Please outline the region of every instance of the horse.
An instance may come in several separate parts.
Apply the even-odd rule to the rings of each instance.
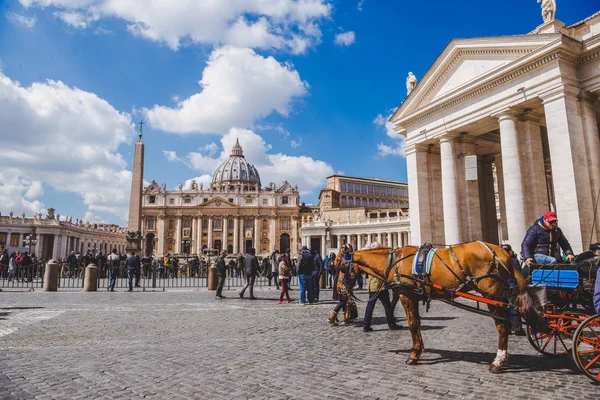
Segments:
[[[433,255],[429,275],[417,277],[412,275],[413,261],[420,247],[410,246],[394,249],[382,247],[373,249],[354,251],[352,268],[357,272],[361,270],[382,280],[399,296],[405,312],[413,343],[412,352],[406,361],[408,365],[416,365],[424,351],[418,303],[420,300],[439,299],[449,301],[453,299],[455,292],[466,293],[473,290],[490,301],[488,305],[490,314],[494,320],[499,337],[496,357],[489,367],[490,372],[499,373],[508,361],[508,336],[510,329],[508,313],[501,301],[507,299],[511,305],[520,310],[526,322],[536,332],[547,332],[547,325],[536,309],[536,302],[529,292],[526,280],[518,269],[514,267],[508,254],[499,246],[482,242],[470,242],[437,250]],[[341,248],[336,258],[341,278],[347,269],[343,265],[343,257],[347,249]],[[510,288],[509,281],[514,287]]]

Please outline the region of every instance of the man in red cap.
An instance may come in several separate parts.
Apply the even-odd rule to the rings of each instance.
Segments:
[[[523,241],[521,246],[522,254],[528,267],[533,262],[540,264],[551,264],[561,260],[559,245],[566,255],[567,261],[570,261],[574,259],[573,251],[570,244],[558,226],[558,221],[556,213],[552,211],[548,211],[529,228]]]

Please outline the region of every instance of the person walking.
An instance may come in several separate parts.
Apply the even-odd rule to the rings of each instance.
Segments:
[[[15,275],[16,267],[17,269],[16,258],[17,256],[15,252],[12,252],[9,258],[8,265],[8,282],[12,281]]]
[[[352,297],[352,292],[356,278],[352,264],[353,250],[352,246],[348,243],[344,245],[346,250],[342,260],[335,268],[334,280],[335,284],[333,291],[333,298],[338,300],[338,303],[330,313],[328,320],[329,323],[335,326],[339,324],[337,316],[340,311],[343,311],[344,315],[343,323],[347,324],[351,322],[347,312],[347,306],[349,301]],[[340,270],[346,271],[344,280],[339,280]]]
[[[294,301],[289,294],[289,283],[291,279],[291,263],[288,255],[285,252],[280,259],[278,272],[281,289],[279,301],[279,304],[285,304],[283,298],[285,294],[285,296],[288,304]]]
[[[389,298],[389,293],[382,281],[373,276],[369,276],[368,281],[369,300],[367,303],[365,312],[363,330],[367,332],[374,330],[371,326],[373,313],[377,299],[381,302],[384,308],[387,323],[390,330],[396,330],[401,328],[396,324]]]
[[[279,270],[279,265],[280,259],[279,252],[280,251],[276,250],[271,254],[269,262],[270,260],[271,275],[277,289],[279,290],[280,286],[279,279],[278,280]],[[271,279],[269,279],[269,287],[271,284]]]
[[[252,301],[256,299],[253,294],[253,289],[255,281],[255,277],[259,267],[258,259],[255,255],[255,249],[252,247],[243,259],[243,268],[246,278],[247,283],[240,293],[239,292],[239,297],[243,299],[245,291],[249,288],[249,294]]]
[[[8,266],[10,257],[7,249],[5,248],[1,254],[0,255],[0,278],[5,277],[7,276],[8,270]]]
[[[216,294],[215,298],[221,300],[226,297],[222,295],[222,291],[224,286],[226,275],[227,265],[226,267],[225,258],[227,253],[224,249],[220,254],[216,261],[216,272],[218,281],[217,284]]]
[[[135,251],[131,251],[131,255],[127,258],[126,263],[126,268],[128,276],[129,287],[128,292],[133,292],[133,284],[136,272],[140,270],[140,263],[141,265],[140,259],[135,253]]]
[[[313,258],[315,266],[315,270],[313,272],[313,284],[314,302],[319,302],[320,284],[321,277],[324,269],[324,264],[322,259],[317,249],[311,249],[311,254]]]
[[[335,253],[330,253],[330,255],[326,256],[323,262],[327,275],[327,284],[329,289],[332,289],[333,285],[334,273]]]
[[[300,289],[300,298],[299,303],[303,305],[307,303],[312,304],[314,303],[314,295],[313,272],[315,269],[315,265],[314,258],[311,254],[307,246],[303,246],[302,249],[301,254],[298,260],[298,266],[297,271]],[[308,291],[308,297],[306,294]]]
[[[118,275],[119,269],[119,264],[120,258],[117,253],[117,249],[115,247],[107,258],[107,265],[109,281],[109,286],[107,287],[107,291],[115,292],[114,288],[116,283],[116,279]]]

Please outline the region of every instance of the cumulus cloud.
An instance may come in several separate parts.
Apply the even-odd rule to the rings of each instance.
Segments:
[[[25,16],[12,12],[8,12],[5,14],[7,19],[12,22],[15,23],[22,25],[28,28],[33,28],[37,20],[36,16],[30,17]]]
[[[366,0],[360,0],[357,5],[357,8],[359,11],[363,11],[364,3],[365,5]]]
[[[18,0],[25,7],[46,7],[56,10],[65,23],[80,28],[88,27],[91,21],[114,18],[126,21],[128,30],[134,35],[165,44],[175,50],[187,42],[212,45],[230,44],[260,48],[284,49],[297,53],[303,52],[311,45],[318,43],[321,33],[317,23],[330,17],[332,6],[328,0],[251,0],[186,1],[158,0],[153,1],[131,0],[126,1],[108,0]]]
[[[213,50],[210,56],[199,83],[201,91],[180,102],[174,107],[156,105],[150,109],[145,109],[146,116],[153,128],[167,132],[180,134],[199,133],[214,133],[223,134],[233,127],[250,127],[254,122],[275,112],[286,117],[289,113],[290,104],[294,98],[303,96],[307,93],[308,85],[290,65],[281,64],[272,57],[264,57],[247,48],[227,46]]]
[[[46,208],[42,202],[35,199],[43,194],[43,189],[39,181],[32,181],[24,177],[13,175],[0,171],[0,209],[5,216],[12,211],[18,216],[23,212],[30,216],[34,213],[46,212]]]
[[[334,42],[336,45],[343,46],[348,46],[352,45],[355,41],[355,34],[353,31],[350,31],[341,33],[335,35]]]
[[[234,128],[221,138],[221,152],[219,156],[213,158],[204,152],[191,152],[183,156],[176,156],[183,163],[204,174],[186,181],[186,187],[190,185],[192,179],[208,184],[213,173],[220,163],[229,157],[233,146],[238,138],[244,152],[244,156],[256,167],[261,177],[262,184],[266,185],[270,182],[280,183],[286,178],[292,185],[297,184],[302,195],[307,195],[322,188],[326,182],[326,177],[333,174],[334,170],[330,164],[307,156],[290,156],[280,153],[271,153],[272,146],[266,143],[262,137],[250,130]]]
[[[298,138],[298,140],[292,139],[290,143],[290,144],[292,148],[296,148],[301,147],[302,143],[302,138]]]
[[[25,88],[0,72],[0,124],[2,131],[0,138],[0,146],[3,150],[0,159],[0,184],[4,187],[15,187],[11,201],[0,201],[0,207],[3,212],[20,204],[31,211],[40,211],[44,206],[39,200],[46,185],[60,192],[67,192],[77,194],[90,211],[110,213],[125,219],[131,182],[131,172],[125,169],[127,164],[117,150],[120,144],[131,142],[134,131],[130,115],[116,110],[107,102],[92,93],[68,86],[60,81],[37,82]]]
[[[394,130],[393,124],[388,121],[390,117],[386,118],[382,114],[378,114],[373,121],[375,125],[385,130],[386,135],[395,141],[392,146],[381,143],[377,144],[378,155],[384,157],[390,155],[394,155],[403,157],[405,156],[404,149],[404,136],[397,134]]]

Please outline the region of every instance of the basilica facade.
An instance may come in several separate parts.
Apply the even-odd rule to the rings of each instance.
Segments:
[[[204,188],[193,180],[189,188],[179,184],[179,190],[167,190],[165,185],[158,185],[154,180],[143,189],[142,204],[142,245],[144,253],[159,256],[170,254],[205,254],[207,249],[216,250],[225,250],[230,254],[239,254],[255,248],[257,254],[268,255],[275,249],[283,251],[290,249],[292,255],[297,255],[299,248],[299,195],[297,186],[292,186],[285,180],[279,185],[272,183],[262,188],[259,172],[244,156],[243,150],[238,141],[234,146],[230,157],[219,165],[213,175],[210,187]]]

